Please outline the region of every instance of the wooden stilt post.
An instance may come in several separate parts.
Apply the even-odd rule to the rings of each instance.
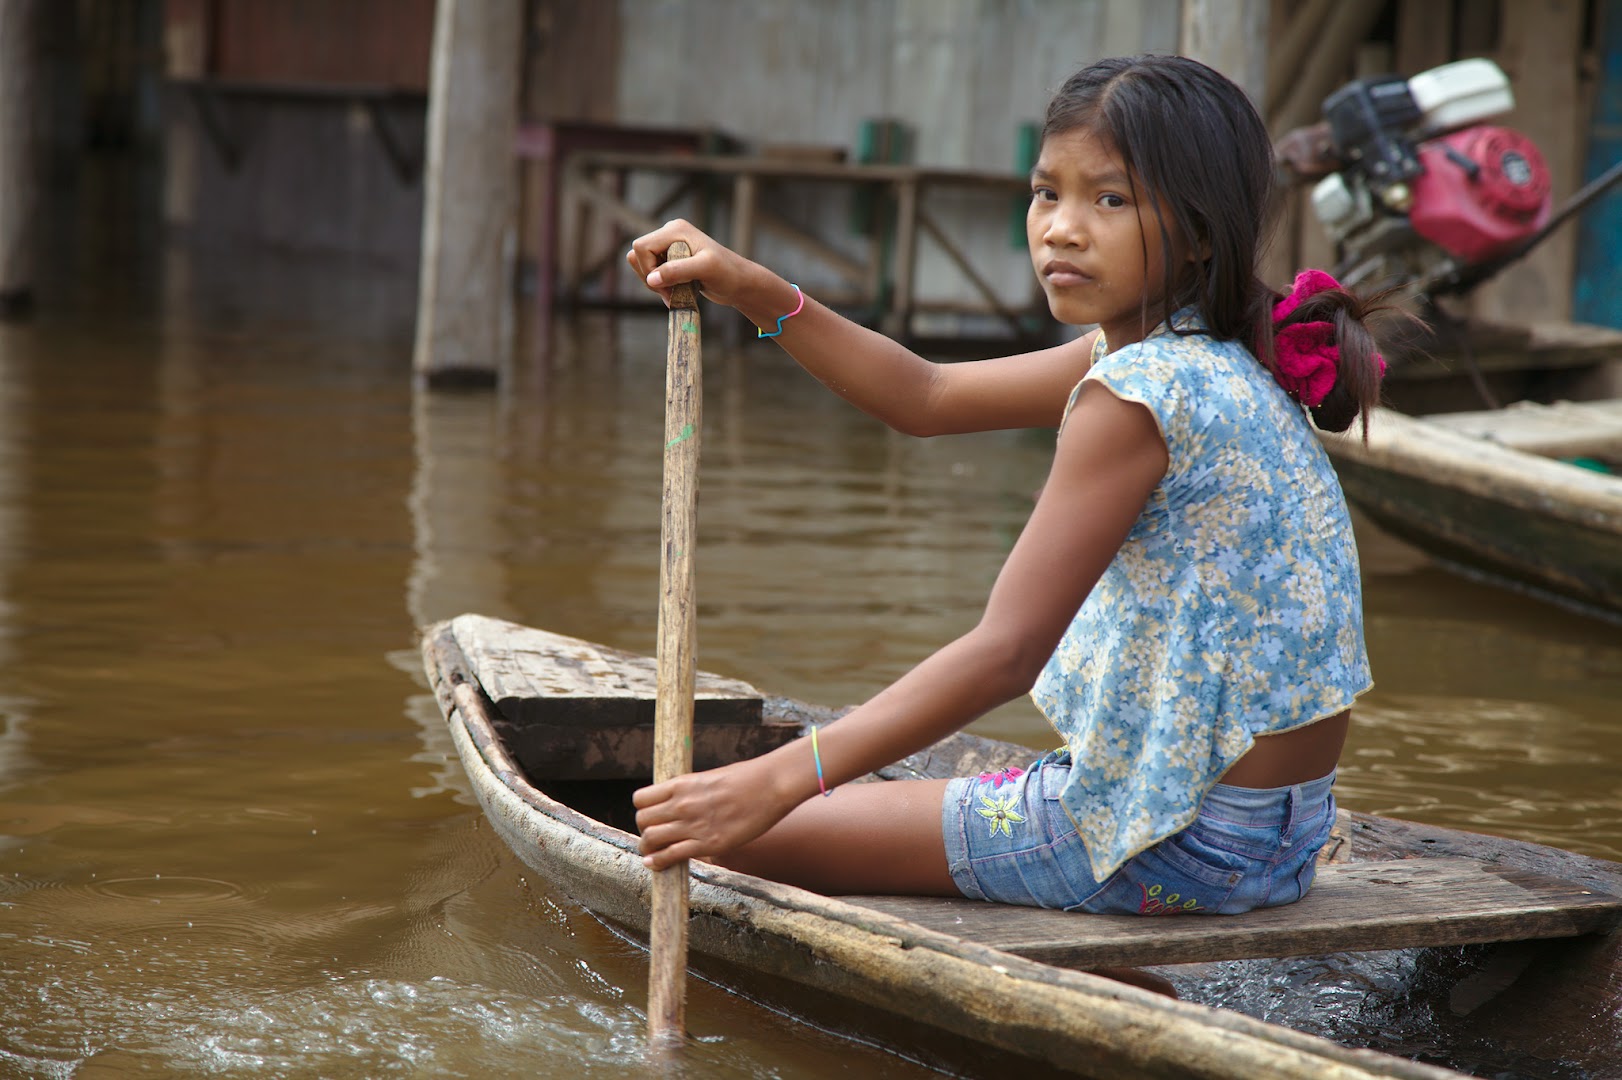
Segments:
[[[1510,115],[1492,121],[1532,135],[1549,166],[1556,207],[1580,187],[1583,153],[1579,76],[1584,21],[1588,4],[1582,0],[1523,0],[1502,7],[1497,58],[1512,78],[1516,107]],[[1473,299],[1473,312],[1492,322],[1566,321],[1571,317],[1577,229],[1569,226],[1557,229],[1527,255],[1481,287]]]
[[[518,107],[522,0],[440,0],[436,8],[427,127],[427,157],[418,313],[414,367],[418,379],[430,386],[494,385],[510,337],[512,296],[509,268],[516,188],[516,161],[512,145]]]
[[[1270,0],[1184,0],[1179,53],[1218,70],[1245,90],[1260,110],[1264,100],[1268,58]]]
[[[1272,25],[1272,0],[1183,0],[1179,53],[1219,70],[1244,90],[1265,120],[1268,102],[1279,95],[1278,80],[1292,81],[1295,68],[1268,45],[1278,35]],[[1263,279],[1274,283],[1287,282],[1293,274],[1295,259],[1293,236],[1297,224],[1287,202],[1280,201],[1274,233],[1265,239],[1259,271]],[[1329,0],[1308,0],[1308,5],[1295,16],[1299,20],[1326,6]],[[1281,28],[1286,36],[1296,25]]]
[[[1351,66],[1358,49],[1385,8],[1385,0],[1340,0],[1327,14],[1306,61],[1300,65],[1300,74],[1266,116],[1270,130],[1276,136],[1296,127],[1321,120],[1322,99],[1352,76]]]
[[[701,428],[702,372],[696,287],[683,284],[672,290],[667,349],[665,446],[661,539],[661,589],[657,628],[657,671],[654,760],[654,781],[660,782],[692,770],[692,733],[696,671],[696,619],[694,575],[698,470]],[[689,863],[684,861],[653,875],[650,927],[649,1036],[656,1049],[680,1044],[685,1038],[685,989],[689,902]],[[670,258],[688,257],[688,244],[679,241],[671,244]]]
[[[42,0],[0,0],[0,319],[23,318],[32,310],[35,283],[37,238],[35,232],[40,190],[40,132],[35,119],[42,113],[39,32]]]

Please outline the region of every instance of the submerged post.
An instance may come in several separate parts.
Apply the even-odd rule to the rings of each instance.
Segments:
[[[657,634],[657,676],[653,781],[660,782],[691,771],[696,639],[694,565],[702,387],[697,289],[684,283],[672,289],[668,334],[661,537],[660,594]],[[689,863],[685,860],[653,875],[650,927],[649,1038],[654,1044],[677,1045],[685,1038],[685,981],[689,900]],[[679,241],[670,245],[669,258],[687,258],[689,246]]]
[[[516,123],[522,24],[520,0],[440,0],[436,8],[431,62],[421,259],[414,367],[418,379],[429,386],[494,385],[510,332],[511,288],[507,254],[516,186],[513,134]]]
[[[40,132],[35,118],[42,114],[39,25],[42,8],[41,0],[0,0],[0,319],[25,317],[32,308],[36,269],[36,241],[35,230],[40,192],[39,162]]]

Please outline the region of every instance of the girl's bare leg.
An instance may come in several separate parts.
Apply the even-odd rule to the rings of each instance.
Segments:
[[[859,782],[839,787],[829,798],[815,797],[800,805],[764,835],[714,861],[738,871],[828,894],[897,894],[961,896],[948,871],[940,816],[947,780]]]

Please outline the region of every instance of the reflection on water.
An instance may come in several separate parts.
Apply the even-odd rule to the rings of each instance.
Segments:
[[[1370,579],[1367,586],[1368,637],[1378,688],[1360,711],[1343,771],[1342,796],[1358,808],[1547,843],[1606,858],[1622,859],[1622,791],[1617,782],[1622,741],[1622,629],[1515,593],[1484,587],[1432,568]],[[1394,542],[1369,530],[1360,535],[1376,566]]]
[[[409,380],[411,283],[330,265],[219,267],[170,256],[156,281],[68,290],[34,327],[0,327],[0,997],[0,1076],[654,1075],[641,1053],[644,956],[523,870],[482,824],[416,668],[415,626],[474,609],[639,651],[652,651],[655,615],[664,320],[587,317],[531,334],[500,394],[414,395]],[[893,435],[824,392],[762,344],[728,354],[708,337],[698,584],[701,664],[778,692],[833,705],[862,699],[972,622],[1043,478],[1052,436],[1013,433],[920,442]],[[1441,574],[1368,532],[1370,645],[1379,684],[1360,711],[1339,788],[1346,804],[1620,856],[1622,630]],[[800,1027],[699,982],[690,993],[695,1043],[682,1071],[697,1076],[925,1075],[922,1067]],[[980,729],[1044,749],[1053,737],[1022,702],[983,720]]]

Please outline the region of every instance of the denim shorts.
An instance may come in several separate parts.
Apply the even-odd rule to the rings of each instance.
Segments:
[[[1314,877],[1318,852],[1327,841],[1335,819],[1334,773],[1304,784],[1259,790],[1218,784],[1207,793],[1194,824],[1137,855],[1100,882],[1093,877],[1086,847],[1058,797],[1071,771],[1068,751],[1060,750],[1039,759],[1028,771],[1013,769],[950,781],[943,804],[943,829],[950,873],[964,896],[996,902],[1107,914],[1232,914],[1295,902],[1307,893]]]

